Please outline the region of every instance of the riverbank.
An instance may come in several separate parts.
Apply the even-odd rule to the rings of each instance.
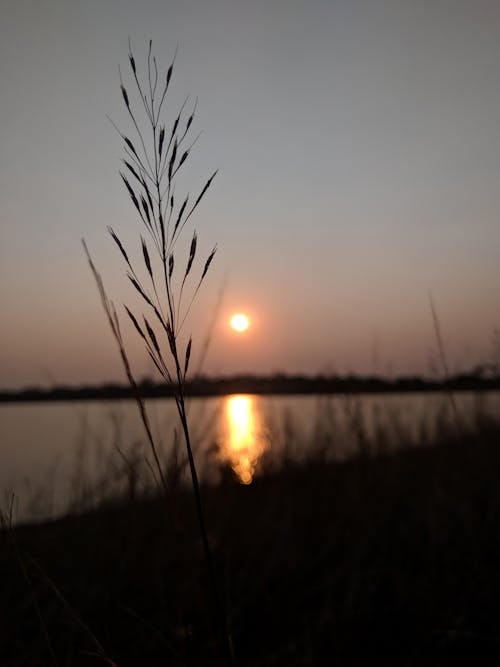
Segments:
[[[192,379],[186,384],[185,395],[193,397],[207,397],[234,394],[274,395],[345,394],[369,394],[427,392],[493,391],[500,389],[500,376],[484,377],[472,374],[463,374],[451,377],[446,380],[436,380],[418,377],[401,377],[390,379],[381,377],[337,376],[322,376],[282,375],[265,377],[246,375],[217,378],[200,377]],[[128,385],[106,384],[99,386],[89,386],[77,387],[59,386],[47,389],[33,387],[20,390],[0,390],[0,403],[6,402],[72,401],[134,399],[133,393]],[[174,391],[172,386],[164,383],[160,384],[145,380],[139,385],[142,398],[158,398],[173,397]]]
[[[218,485],[203,488],[210,543],[214,554],[219,588],[224,598],[237,665],[363,664],[374,659],[390,664],[492,664],[500,660],[500,572],[498,568],[500,553],[500,425],[487,421],[473,433],[442,433],[440,442],[426,448],[415,447],[375,458],[361,455],[343,463],[329,463],[317,453],[311,459],[270,464],[248,487],[237,483],[228,469]],[[41,664],[88,665],[102,664],[96,640],[107,658],[121,667],[143,664],[202,665],[218,664],[212,637],[213,617],[191,493],[171,475],[169,499],[137,498],[131,492],[90,512],[39,525],[1,531],[0,569],[2,576],[0,662],[4,667]]]

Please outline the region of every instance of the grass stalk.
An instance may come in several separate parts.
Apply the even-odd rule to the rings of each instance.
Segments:
[[[226,614],[219,595],[213,559],[209,543],[198,477],[192,445],[185,401],[185,386],[191,357],[192,343],[182,331],[194,300],[206,276],[216,251],[214,246],[196,274],[198,237],[195,229],[188,245],[187,259],[179,259],[179,245],[186,242],[185,233],[186,225],[198,208],[217,172],[210,176],[193,202],[189,194],[177,204],[175,195],[176,177],[185,167],[196,139],[189,140],[197,104],[187,116],[187,100],[183,102],[167,133],[164,104],[170,86],[174,61],[170,65],[165,76],[160,76],[150,40],[146,62],[147,74],[142,85],[132,48],[129,42],[129,61],[135,90],[134,94],[145,114],[145,120],[141,121],[136,111],[134,102],[126,87],[120,70],[120,85],[123,101],[132,123],[133,137],[127,136],[113,123],[124,144],[124,171],[120,175],[144,231],[140,236],[142,269],[137,268],[131,255],[113,229],[108,230],[126,265],[127,277],[141,301],[144,309],[140,314],[125,305],[126,313],[161,378],[173,387],[176,404],[184,436],[199,527],[212,598],[213,611],[217,620],[220,647],[228,662],[232,661],[229,641],[226,629]],[[113,304],[107,297],[101,277],[97,272],[84,241],[85,252],[98,287],[107,318],[118,346],[125,371],[136,400],[155,464],[159,483],[167,496],[167,486],[143,401],[132,373],[121,334],[119,320]],[[190,291],[186,306],[182,303],[185,291]],[[146,130],[151,140],[146,140]],[[156,251],[151,255],[150,246]]]
[[[446,384],[446,393],[450,406],[454,424],[458,435],[461,435],[461,425],[456,402],[453,392],[449,386],[449,383],[451,376],[448,363],[439,319],[436,307],[431,293],[429,291],[429,302],[434,330],[437,343],[438,354],[440,361],[444,380]]]

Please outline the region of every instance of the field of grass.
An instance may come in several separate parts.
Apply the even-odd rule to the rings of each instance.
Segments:
[[[443,430],[437,443],[370,456],[365,453],[343,462],[330,462],[318,452],[300,464],[286,459],[265,467],[250,486],[239,484],[228,469],[218,484],[202,487],[208,536],[228,624],[236,665],[358,665],[374,660],[388,664],[497,664],[500,657],[500,424],[482,420],[471,433]],[[0,664],[6,667],[44,665],[207,665],[228,663],[219,651],[211,595],[193,497],[189,485],[170,483],[167,497],[124,495],[95,509],[43,524],[1,530],[0,539]]]
[[[395,421],[391,433],[399,436],[396,444],[380,429],[372,443],[355,403],[346,402],[357,445],[356,454],[344,461],[331,460],[332,415],[325,414],[316,439],[301,448],[311,454],[298,460],[285,455],[301,436],[288,429],[284,455],[278,461],[266,457],[251,485],[240,485],[230,468],[224,469],[217,484],[199,483],[185,399],[192,341],[184,325],[217,249],[200,258],[196,231],[188,232],[193,216],[215,177],[216,169],[193,196],[176,194],[176,175],[184,168],[198,137],[190,137],[196,102],[188,109],[188,98],[170,120],[163,116],[174,63],[160,77],[150,41],[143,83],[130,47],[129,83],[119,78],[131,136],[116,127],[124,148],[122,179],[141,226],[138,259],[110,227],[109,231],[121,257],[135,298],[124,311],[162,380],[171,387],[177,408],[183,445],[183,456],[165,462],[153,435],[146,407],[131,369],[117,312],[84,242],[85,249],[111,331],[141,417],[151,476],[157,481],[156,493],[139,489],[139,464],[123,456],[123,484],[109,476],[109,493],[99,491],[100,502],[83,502],[59,520],[13,527],[9,510],[3,515],[0,536],[0,667],[76,667],[102,664],[118,667],[173,665],[360,665],[375,661],[387,665],[499,664],[500,657],[500,486],[500,424],[479,414],[473,429],[465,428],[449,387],[448,396],[449,417],[435,430],[432,443],[424,433],[416,443]],[[436,309],[429,296],[444,381],[450,377]],[[89,480],[74,478],[75,487],[87,489]]]

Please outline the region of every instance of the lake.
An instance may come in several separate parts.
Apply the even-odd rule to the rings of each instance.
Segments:
[[[299,459],[320,451],[329,458],[343,459],[363,448],[387,451],[402,445],[422,445],[429,441],[435,432],[454,421],[448,395],[440,393],[405,394],[274,396],[237,395],[190,399],[189,416],[198,467],[202,477],[215,480],[222,467],[232,469],[243,484],[250,484],[264,462],[278,461],[285,456]],[[127,485],[131,493],[141,485],[151,484],[150,453],[145,444],[143,428],[134,401],[57,402],[0,404],[0,508],[6,511],[14,494],[13,514],[16,520],[41,519],[57,515],[69,508],[78,509],[111,495],[117,489]],[[185,464],[185,456],[175,404],[171,399],[147,400],[148,411],[162,459],[175,468],[174,462]],[[500,416],[500,392],[464,393],[454,395],[461,426],[466,427],[481,415]]]

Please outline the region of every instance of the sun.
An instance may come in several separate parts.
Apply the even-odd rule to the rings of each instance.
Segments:
[[[241,313],[236,313],[231,316],[230,323],[231,328],[235,331],[239,333],[246,331],[248,328],[250,323],[248,318],[245,314]]]

